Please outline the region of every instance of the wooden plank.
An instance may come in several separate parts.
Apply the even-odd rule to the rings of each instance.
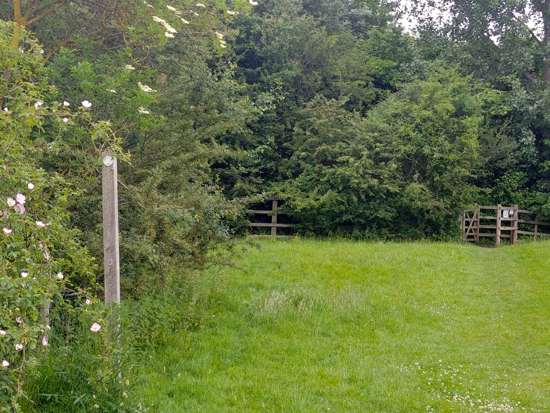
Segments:
[[[483,237],[494,238],[496,237],[496,234],[485,233],[481,233],[480,232],[479,237]],[[510,238],[510,235],[506,234],[501,234],[500,238]]]
[[[265,227],[269,228],[273,227],[282,228],[292,228],[297,226],[293,224],[285,224],[275,223],[277,224],[269,223],[251,223],[250,226],[253,227]]]
[[[550,226],[550,223],[548,223],[537,221],[519,220],[518,219],[518,223],[520,223],[534,225]]]
[[[246,212],[250,213],[257,214],[270,214],[274,211],[270,210],[249,210]]]
[[[482,229],[496,229],[496,225],[479,225],[479,228]]]
[[[254,238],[271,238],[271,235],[249,235],[249,237]],[[279,239],[288,238],[294,238],[294,236],[281,235],[277,235],[275,238]]]
[[[538,233],[527,231],[522,231],[518,230],[518,234],[525,235],[535,236],[536,234],[537,238],[539,236],[550,236],[550,234],[543,233],[537,232]]]
[[[495,206],[480,206],[479,209],[482,210],[482,209],[485,210],[496,210],[499,208]]]
[[[118,206],[117,167],[117,159],[108,152],[103,155],[102,180],[103,212],[103,231],[104,253],[104,278],[105,302],[108,304],[113,302],[117,303],[120,302],[120,271],[119,248],[119,229]]]
[[[536,214],[535,212],[527,210],[522,210],[518,209],[518,213],[531,214]]]
[[[480,216],[479,219],[495,220],[498,218],[495,216]]]

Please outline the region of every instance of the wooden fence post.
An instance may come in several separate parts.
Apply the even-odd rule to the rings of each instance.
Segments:
[[[103,155],[102,182],[103,208],[103,231],[104,253],[105,300],[106,304],[120,302],[120,274],[119,251],[119,233],[118,210],[117,166],[117,159],[108,152]]]
[[[274,199],[272,201],[272,211],[276,211],[278,207],[278,200]],[[277,228],[275,225],[271,227],[271,235],[272,237],[276,237],[277,235]],[[272,216],[272,224],[277,224],[277,213],[274,213]]]
[[[510,239],[511,237],[511,244],[515,244],[518,242],[519,218],[519,209],[518,205],[514,205],[512,206],[513,214],[513,219],[510,223],[510,224],[514,229],[511,230]]]
[[[474,211],[475,225],[475,235],[476,243],[479,243],[480,223],[480,209],[479,207]]]
[[[501,231],[501,214],[502,216],[501,208],[501,204],[498,204],[496,214],[497,212],[496,227],[496,246],[498,246],[500,245]]]

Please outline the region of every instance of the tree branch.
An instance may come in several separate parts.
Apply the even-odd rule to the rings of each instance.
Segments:
[[[45,12],[40,15],[35,17],[27,22],[27,26],[28,25],[32,24],[40,20],[50,14],[54,12],[60,8],[65,4],[62,3],[57,4],[57,5],[50,9],[45,11]]]
[[[500,47],[495,43],[493,41],[490,37],[483,33],[481,35],[480,33],[480,38],[488,42],[491,49],[500,55],[502,51]]]
[[[544,45],[543,41],[540,40],[533,31],[533,30],[529,28],[529,31],[532,37],[539,45],[540,46],[544,46]]]
[[[21,4],[21,0],[13,0],[14,14],[14,21],[18,23],[19,25],[19,21],[22,19]]]
[[[56,0],[52,2],[52,3],[35,7],[33,6],[38,2],[33,2],[32,7],[31,5],[25,14],[25,18],[28,19],[33,15],[41,12],[44,10],[50,8],[48,7],[53,7],[59,4],[60,3],[65,3],[68,1],[66,0]]]
[[[532,83],[535,83],[536,79],[534,75],[528,71],[524,69],[521,72],[524,77]]]

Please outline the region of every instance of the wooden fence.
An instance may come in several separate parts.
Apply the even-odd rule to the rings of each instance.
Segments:
[[[271,222],[251,222],[249,227],[264,228],[270,228],[270,236],[280,238],[287,237],[283,235],[277,235],[277,228],[292,228],[297,226],[293,224],[279,223],[278,217],[282,215],[287,215],[278,212],[279,202],[283,201],[281,198],[271,197],[267,199],[271,204],[271,210],[249,210],[249,213],[254,214],[271,216]]]
[[[463,235],[463,240],[478,243],[482,237],[495,238],[495,244],[500,245],[502,239],[509,239],[511,244],[517,243],[519,235],[528,236],[532,236],[536,239],[539,237],[550,237],[550,223],[538,221],[535,212],[519,209],[517,205],[509,206],[504,206],[500,205],[494,206],[481,206],[474,210],[467,210],[462,213],[460,218]],[[527,219],[523,219],[519,215],[528,216]]]

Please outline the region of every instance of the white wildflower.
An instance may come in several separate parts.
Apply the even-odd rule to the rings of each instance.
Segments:
[[[147,85],[145,85],[140,82],[138,82],[138,85],[141,90],[147,93],[156,92],[156,91],[152,89],[152,88]]]
[[[150,114],[150,111],[147,110],[143,107],[139,107],[138,111],[139,111],[140,114]]]
[[[132,66],[128,64],[124,67],[127,69],[130,70],[134,70],[136,69]]]
[[[190,24],[189,21],[185,20],[186,19],[181,18],[181,21],[185,24]]]
[[[257,6],[259,3],[253,0],[247,0],[249,1],[249,5],[250,4],[253,6]]]
[[[216,31],[215,34],[217,38],[221,40],[222,38],[223,40],[224,36],[223,34]]]
[[[172,11],[176,12],[177,10],[177,9],[169,5],[168,4],[167,8]]]
[[[152,18],[155,22],[164,23],[165,23],[165,20],[161,18],[156,16],[152,16]]]
[[[166,32],[165,31],[165,36],[168,38],[174,38],[174,35],[172,33]]]
[[[205,5],[201,3],[197,3],[196,5],[197,7],[201,7],[206,8],[206,6]]]
[[[165,22],[163,24],[164,26],[167,31],[167,32],[175,34],[176,33],[178,32],[172,27],[172,26]]]
[[[236,12],[235,11],[227,10],[227,14],[232,15],[236,15]]]
[[[109,92],[117,94],[116,93],[118,92],[114,89],[105,89]]]

